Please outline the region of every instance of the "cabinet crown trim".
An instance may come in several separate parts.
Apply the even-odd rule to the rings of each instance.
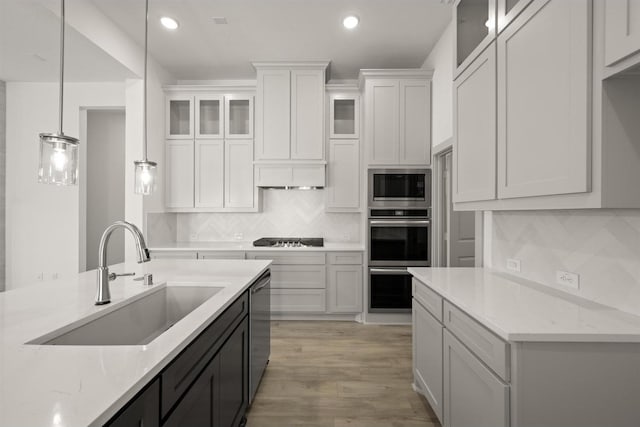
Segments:
[[[258,62],[252,62],[252,65],[256,70],[261,69],[281,69],[285,68],[290,69],[307,69],[328,68],[331,61],[324,60],[326,61],[315,61],[293,62],[280,61]]]
[[[432,79],[434,71],[427,69],[361,69],[358,78],[359,86],[363,87],[365,81],[372,78],[379,79]]]
[[[241,81],[234,81],[227,84],[223,82],[216,84],[188,85],[167,85],[162,87],[165,93],[170,94],[198,94],[203,92],[222,95],[230,94],[230,92],[237,92],[255,94],[256,88],[256,80],[247,80],[246,83]]]

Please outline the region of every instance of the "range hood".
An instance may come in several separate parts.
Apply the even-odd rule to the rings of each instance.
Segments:
[[[297,189],[304,190],[323,189],[325,186],[325,163],[300,164],[255,163],[255,172],[256,184],[259,188],[270,189]]]

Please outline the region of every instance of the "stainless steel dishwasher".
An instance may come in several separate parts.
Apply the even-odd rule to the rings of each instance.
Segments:
[[[252,403],[269,360],[270,354],[270,331],[271,327],[270,322],[271,318],[270,313],[270,271],[268,270],[254,282],[250,289],[250,325],[249,329],[250,351],[249,356],[250,360],[249,379],[249,404]]]

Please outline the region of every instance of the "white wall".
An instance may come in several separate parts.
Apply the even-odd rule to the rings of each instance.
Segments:
[[[5,119],[6,103],[6,83],[0,80],[0,292],[4,291],[5,285],[5,175],[6,169],[5,164],[6,138],[6,123]]]
[[[106,227],[118,220],[123,220],[125,216],[125,110],[88,110],[87,115],[87,137],[86,141],[87,161],[87,169],[91,172],[86,175],[87,186],[86,221],[86,270],[95,269],[98,265],[98,251],[100,239]],[[107,257],[109,264],[124,262],[124,233],[116,232],[110,238]]]
[[[79,222],[80,208],[79,187],[59,187],[37,183],[38,153],[38,133],[57,131],[58,104],[58,85],[54,83],[30,83],[8,82],[7,87],[7,131],[6,234],[7,290],[36,281],[42,272],[49,279],[55,274],[63,276],[77,273],[79,265]],[[125,103],[125,86],[121,83],[73,83],[65,85],[64,130],[67,135],[79,137],[80,133],[80,108],[124,107]]]
[[[422,68],[434,70],[432,81],[432,145],[435,146],[448,140],[453,137],[453,108],[452,104],[453,96],[453,65],[454,61],[453,54],[453,25],[450,23],[446,28],[438,41],[422,66]]]

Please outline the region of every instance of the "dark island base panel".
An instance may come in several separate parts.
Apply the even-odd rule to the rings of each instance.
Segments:
[[[245,292],[214,321],[155,378],[105,425],[111,427],[153,427],[157,426],[176,427],[182,426],[195,427],[239,427],[246,422],[245,415],[248,405],[249,339],[249,304],[248,292]]]

